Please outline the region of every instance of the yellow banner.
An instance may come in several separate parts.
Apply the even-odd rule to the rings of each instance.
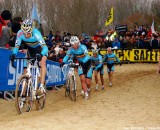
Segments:
[[[121,61],[136,62],[158,62],[158,57],[160,54],[160,50],[156,49],[152,50],[144,49],[133,49],[129,50],[114,50],[114,52]],[[107,52],[107,50],[100,50],[100,54],[103,55],[105,55]],[[89,52],[90,55],[92,55],[92,52]]]
[[[114,14],[113,7],[112,7],[109,14],[107,19],[105,23],[105,26],[108,26],[112,21],[113,23],[113,18]]]

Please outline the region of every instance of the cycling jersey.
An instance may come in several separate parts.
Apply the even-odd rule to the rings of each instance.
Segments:
[[[110,72],[115,70],[114,66],[115,58],[117,62],[120,63],[120,61],[118,57],[117,57],[115,53],[111,53],[110,55],[109,53],[104,56],[104,60],[102,60],[107,62],[107,66],[108,70],[107,68],[108,72],[109,74]]]
[[[87,77],[85,78],[90,78],[92,77],[92,73],[91,60],[90,56],[88,55],[88,51],[85,45],[80,44],[77,50],[73,49],[75,48],[70,47],[69,50],[68,50],[66,55],[63,59],[63,63],[67,63],[68,59],[71,57],[75,56],[78,60],[80,62],[84,64],[80,66],[78,68],[78,74],[80,75],[84,75]]]
[[[35,48],[35,49],[40,47],[42,48],[41,53],[43,56],[48,55],[48,47],[47,47],[45,42],[40,32],[35,28],[32,30],[31,37],[27,38],[26,39],[25,35],[22,30],[20,30],[18,31],[16,41],[15,46],[13,50],[13,54],[17,54],[19,50],[19,48],[21,44],[22,40],[23,41],[31,48]]]
[[[95,69],[93,70],[98,71],[99,71],[102,76],[104,74],[103,65],[103,61],[101,60],[103,60],[101,55],[97,55],[97,57],[92,56],[91,58],[93,66],[94,65],[95,65]]]
[[[97,70],[103,66],[102,56],[100,55],[96,56],[98,57],[94,57],[92,56],[91,58],[92,62],[95,66],[95,70]]]
[[[71,46],[67,52],[66,56],[64,57],[63,62],[66,63],[69,58],[70,57],[75,56],[78,60],[79,61],[85,63],[90,59],[90,56],[88,55],[88,51],[85,45],[80,44],[78,49],[76,50],[73,48]]]
[[[118,57],[117,57],[115,53],[110,53],[112,54],[107,54],[104,56],[104,60],[102,60],[107,62],[107,64],[114,64],[116,58],[116,60],[119,64],[120,61]]]

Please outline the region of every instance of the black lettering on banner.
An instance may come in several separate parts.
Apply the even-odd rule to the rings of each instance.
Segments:
[[[126,61],[130,60],[130,51],[132,50],[123,50],[123,60],[128,60]]]
[[[149,61],[148,57],[149,59],[149,52],[151,51],[147,50],[146,51],[146,61]]]
[[[155,61],[158,61],[158,50],[156,50],[155,53]]]
[[[134,58],[135,62],[137,60],[139,60],[139,50],[134,50]]]
[[[144,50],[141,50],[140,56],[140,60],[143,61],[144,61]]]
[[[153,56],[152,58],[153,54],[153,51],[151,49],[150,54],[150,61],[153,61]]]
[[[120,50],[116,51],[116,52],[119,58],[121,58],[122,57],[123,59],[123,54],[122,50]]]

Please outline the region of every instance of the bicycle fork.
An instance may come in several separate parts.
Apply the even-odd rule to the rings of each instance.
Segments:
[[[76,85],[75,81],[76,83],[76,79],[75,75],[72,75],[71,78],[72,78],[71,82],[72,86],[72,91],[76,90]],[[74,85],[73,86],[73,84],[74,84]]]

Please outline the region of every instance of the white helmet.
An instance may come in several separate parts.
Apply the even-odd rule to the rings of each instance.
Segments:
[[[78,37],[76,36],[72,36],[70,39],[70,44],[72,45],[76,44],[80,42]]]
[[[107,51],[111,51],[112,49],[113,48],[109,47],[108,46]]]
[[[28,19],[24,21],[23,22],[21,26],[21,30],[25,33],[31,33],[32,31],[32,21],[29,19]]]

